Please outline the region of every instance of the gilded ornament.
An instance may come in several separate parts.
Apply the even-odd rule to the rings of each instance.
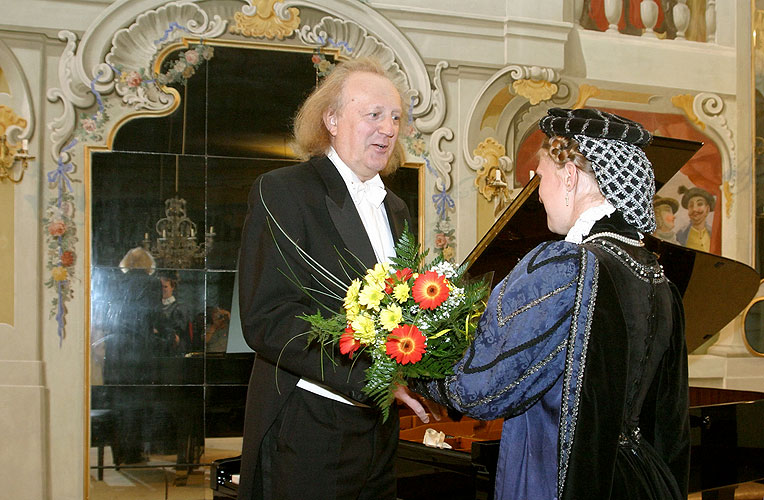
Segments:
[[[706,125],[702,122],[694,111],[693,106],[695,96],[687,94],[673,96],[671,99],[672,104],[683,111],[689,120],[702,130],[705,130]]]
[[[543,101],[548,100],[557,93],[559,87],[555,84],[544,80],[522,79],[513,82],[513,88],[516,93],[521,96],[527,98],[532,105],[536,105]]]
[[[9,107],[0,104],[0,135],[5,135],[7,128],[11,126],[17,126],[22,129],[27,126],[27,121],[24,119],[16,115],[16,113]]]
[[[729,180],[723,183],[723,189],[724,197],[726,201],[725,203],[726,215],[728,219],[731,215],[731,210],[734,200],[734,194],[732,191]]]
[[[475,185],[480,193],[490,202],[495,196],[505,200],[509,200],[509,189],[505,173],[501,167],[502,158],[506,159],[505,155],[506,151],[504,146],[490,136],[481,142],[472,154],[483,159],[482,166],[478,172],[475,181]]]
[[[282,40],[287,37],[291,36],[300,25],[299,10],[293,6],[285,10],[290,14],[287,18],[280,17],[275,10],[275,4],[284,0],[257,0],[249,3],[256,8],[253,15],[249,15],[239,11],[234,14],[235,24],[230,30],[232,34],[238,34],[246,37],[276,39]]]
[[[598,87],[586,84],[579,85],[579,96],[577,101],[573,107],[575,109],[579,109],[585,107],[587,102],[590,98],[595,97],[600,94],[600,90]]]

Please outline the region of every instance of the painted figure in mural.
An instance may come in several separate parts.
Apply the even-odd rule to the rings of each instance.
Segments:
[[[686,247],[707,252],[710,250],[712,228],[710,224],[706,222],[708,217],[709,213],[713,211],[715,206],[715,197],[705,190],[701,188],[697,187],[688,188],[681,185],[678,191],[682,196],[681,203],[682,207],[686,209],[690,220],[689,224],[677,232],[677,241]]]
[[[676,233],[674,229],[675,225],[675,214],[678,212],[679,202],[672,198],[667,198],[656,196],[653,200],[653,207],[655,212],[656,224],[656,230],[653,235],[663,240],[673,243],[678,244]]]
[[[396,167],[403,155],[397,139],[400,124],[407,122],[400,92],[378,62],[361,57],[338,65],[305,100],[294,123],[297,146],[308,160],[304,163],[275,170],[258,178],[250,191],[249,210],[244,226],[239,265],[241,322],[245,339],[257,353],[247,397],[239,499],[396,499],[396,484],[392,465],[398,443],[399,419],[395,410],[385,422],[363,392],[364,372],[371,362],[364,357],[335,359],[334,365],[322,361],[322,350],[314,344],[307,348],[303,335],[309,326],[297,316],[325,310],[338,311],[343,299],[321,293],[331,288],[324,280],[325,273],[312,269],[297,249],[298,245],[332,275],[350,279],[394,255],[394,242],[411,220],[405,202],[385,188],[379,174]],[[403,386],[395,395],[427,421],[423,405]]]
[[[690,451],[687,366],[681,295],[664,274],[654,254],[643,247],[642,236],[656,229],[652,200],[655,190],[652,166],[641,148],[652,137],[640,124],[612,114],[592,109],[565,110],[553,107],[539,123],[547,137],[538,155],[539,194],[546,212],[549,230],[565,236],[565,240],[545,242],[529,252],[493,291],[479,323],[475,341],[455,367],[455,375],[436,381],[411,381],[412,388],[463,413],[481,419],[504,418],[496,480],[495,499],[686,499]]]

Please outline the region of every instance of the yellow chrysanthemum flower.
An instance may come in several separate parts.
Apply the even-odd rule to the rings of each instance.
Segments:
[[[357,316],[351,323],[351,326],[355,332],[357,340],[364,344],[372,344],[375,339],[375,326],[373,318],[363,313]]]
[[[359,294],[359,298],[358,299],[359,303],[367,309],[379,310],[379,306],[381,301],[384,297],[383,289],[382,285],[369,283],[362,288]]]
[[[356,300],[350,307],[346,307],[346,317],[347,321],[353,321],[357,317],[361,310],[360,304]]]
[[[392,304],[382,310],[379,316],[380,322],[383,328],[389,331],[391,331],[397,327],[402,321],[402,311],[401,307],[395,304]]]
[[[369,270],[364,278],[368,284],[376,284],[383,285],[385,280],[390,274],[390,268],[389,264],[385,263],[377,263],[373,269]]]
[[[406,283],[401,283],[396,285],[393,289],[393,296],[398,302],[403,303],[409,299],[410,295],[410,286]]]
[[[361,281],[358,279],[354,279],[351,283],[347,290],[345,299],[344,300],[344,307],[347,309],[353,307],[354,304],[357,304],[359,293],[361,286]]]

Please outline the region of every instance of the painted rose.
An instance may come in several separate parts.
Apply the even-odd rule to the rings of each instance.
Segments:
[[[444,248],[448,245],[449,241],[448,237],[443,233],[437,233],[435,236],[435,243],[434,243],[436,248]]]
[[[62,201],[60,205],[59,210],[60,210],[60,214],[65,217],[72,217],[74,214],[74,204],[70,202],[66,201]]]
[[[318,68],[320,73],[323,73],[327,72],[332,69],[333,65],[330,61],[326,60],[322,60],[319,64],[318,62]]]
[[[318,64],[320,63],[322,59],[321,58],[318,54],[314,54],[311,58],[312,63],[314,64]]]
[[[58,282],[65,281],[68,277],[68,273],[65,268],[61,266],[57,266],[52,269],[51,273],[54,280]]]
[[[448,261],[452,261],[454,257],[454,252],[455,254],[453,247],[447,246],[443,248],[442,255],[444,260]]]
[[[54,221],[49,224],[48,229],[50,235],[55,237],[62,236],[66,231],[66,225],[61,221]]]
[[[173,68],[176,72],[181,73],[186,69],[188,65],[184,59],[180,59],[175,62]]]
[[[96,121],[91,118],[85,118],[81,120],[81,124],[82,128],[88,132],[92,132],[91,133],[95,131],[97,127],[97,125]]]
[[[125,80],[129,87],[138,87],[142,84],[142,79],[139,73],[135,71],[131,71],[126,76]]]
[[[186,61],[187,62],[192,65],[196,65],[199,61],[200,57],[199,53],[195,50],[189,50],[185,52],[184,57]]]
[[[182,76],[187,79],[194,75],[195,73],[194,67],[190,66],[188,66],[182,71]]]
[[[411,149],[413,153],[419,156],[421,156],[424,151],[425,151],[426,145],[424,140],[420,138],[415,140],[411,143]]]
[[[65,267],[69,267],[73,265],[74,264],[75,256],[73,252],[71,251],[66,251],[61,254],[60,261],[61,261],[61,265]]]

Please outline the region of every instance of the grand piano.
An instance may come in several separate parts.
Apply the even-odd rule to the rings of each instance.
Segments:
[[[402,409],[400,440],[396,466],[398,481],[398,496],[400,500],[492,499],[502,421],[481,422],[457,415],[425,425]],[[690,492],[702,492],[703,500],[733,500],[736,486],[746,482],[764,480],[764,393],[692,387],[690,391],[691,451]],[[744,264],[718,256],[685,248],[648,236],[646,246],[657,255],[666,273],[682,293],[686,317],[686,340],[689,353],[700,346],[742,311],[756,294],[760,280],[758,273]],[[538,179],[533,177],[465,260],[470,274],[476,276],[492,272],[493,287],[508,273],[527,252],[541,242],[561,238],[547,229],[545,212],[538,198]],[[696,153],[702,143],[661,137],[656,137],[645,150],[655,169],[657,189],[664,184]],[[236,498],[236,485],[231,478],[239,472],[239,458],[216,461],[211,476],[211,486],[215,499]],[[421,443],[427,427],[443,432],[451,449],[432,448]],[[708,290],[725,300],[708,300]]]

